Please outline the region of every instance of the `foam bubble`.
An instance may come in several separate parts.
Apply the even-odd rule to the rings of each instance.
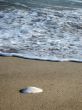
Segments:
[[[7,55],[11,54],[13,56],[20,56],[28,58],[32,58],[48,60],[57,60],[64,61],[64,59],[75,59],[77,60],[82,59],[82,21],[81,17],[82,15],[82,11],[81,9],[69,10],[57,10],[44,8],[30,9],[20,9],[13,8],[1,11],[0,12],[0,17],[1,15],[0,22],[0,52],[3,54]]]

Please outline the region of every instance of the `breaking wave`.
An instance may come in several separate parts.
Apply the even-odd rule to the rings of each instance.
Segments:
[[[31,8],[33,7],[27,8],[18,8],[13,6],[0,11],[0,55],[7,56],[17,56],[26,58],[37,59],[45,60],[58,61],[77,61],[82,62],[82,9],[75,9],[75,8],[71,10],[69,9],[65,9],[61,8],[61,9],[56,7],[55,9],[49,7],[45,8]]]

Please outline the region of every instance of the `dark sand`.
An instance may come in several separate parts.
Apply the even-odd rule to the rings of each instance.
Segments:
[[[0,57],[0,110],[82,110],[82,63],[66,62],[57,62],[39,61],[31,60],[18,58],[6,57]],[[35,94],[23,94],[19,93],[19,90],[22,88],[27,87],[30,86],[34,86],[42,88],[44,91],[43,93]]]

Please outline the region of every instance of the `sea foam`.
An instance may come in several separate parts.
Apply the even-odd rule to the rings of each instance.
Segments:
[[[26,58],[37,59],[45,60],[60,61],[82,61],[82,9],[64,10],[59,10],[47,8],[38,8],[32,9],[34,8],[23,9],[19,8],[21,9],[16,8],[12,7],[14,8],[9,8],[5,10],[1,10],[0,13],[0,55],[9,56],[17,56]]]

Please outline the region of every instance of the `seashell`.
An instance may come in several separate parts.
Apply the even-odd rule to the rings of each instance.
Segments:
[[[21,93],[39,93],[44,91],[40,88],[34,87],[26,87],[28,88],[24,88],[18,91]]]

